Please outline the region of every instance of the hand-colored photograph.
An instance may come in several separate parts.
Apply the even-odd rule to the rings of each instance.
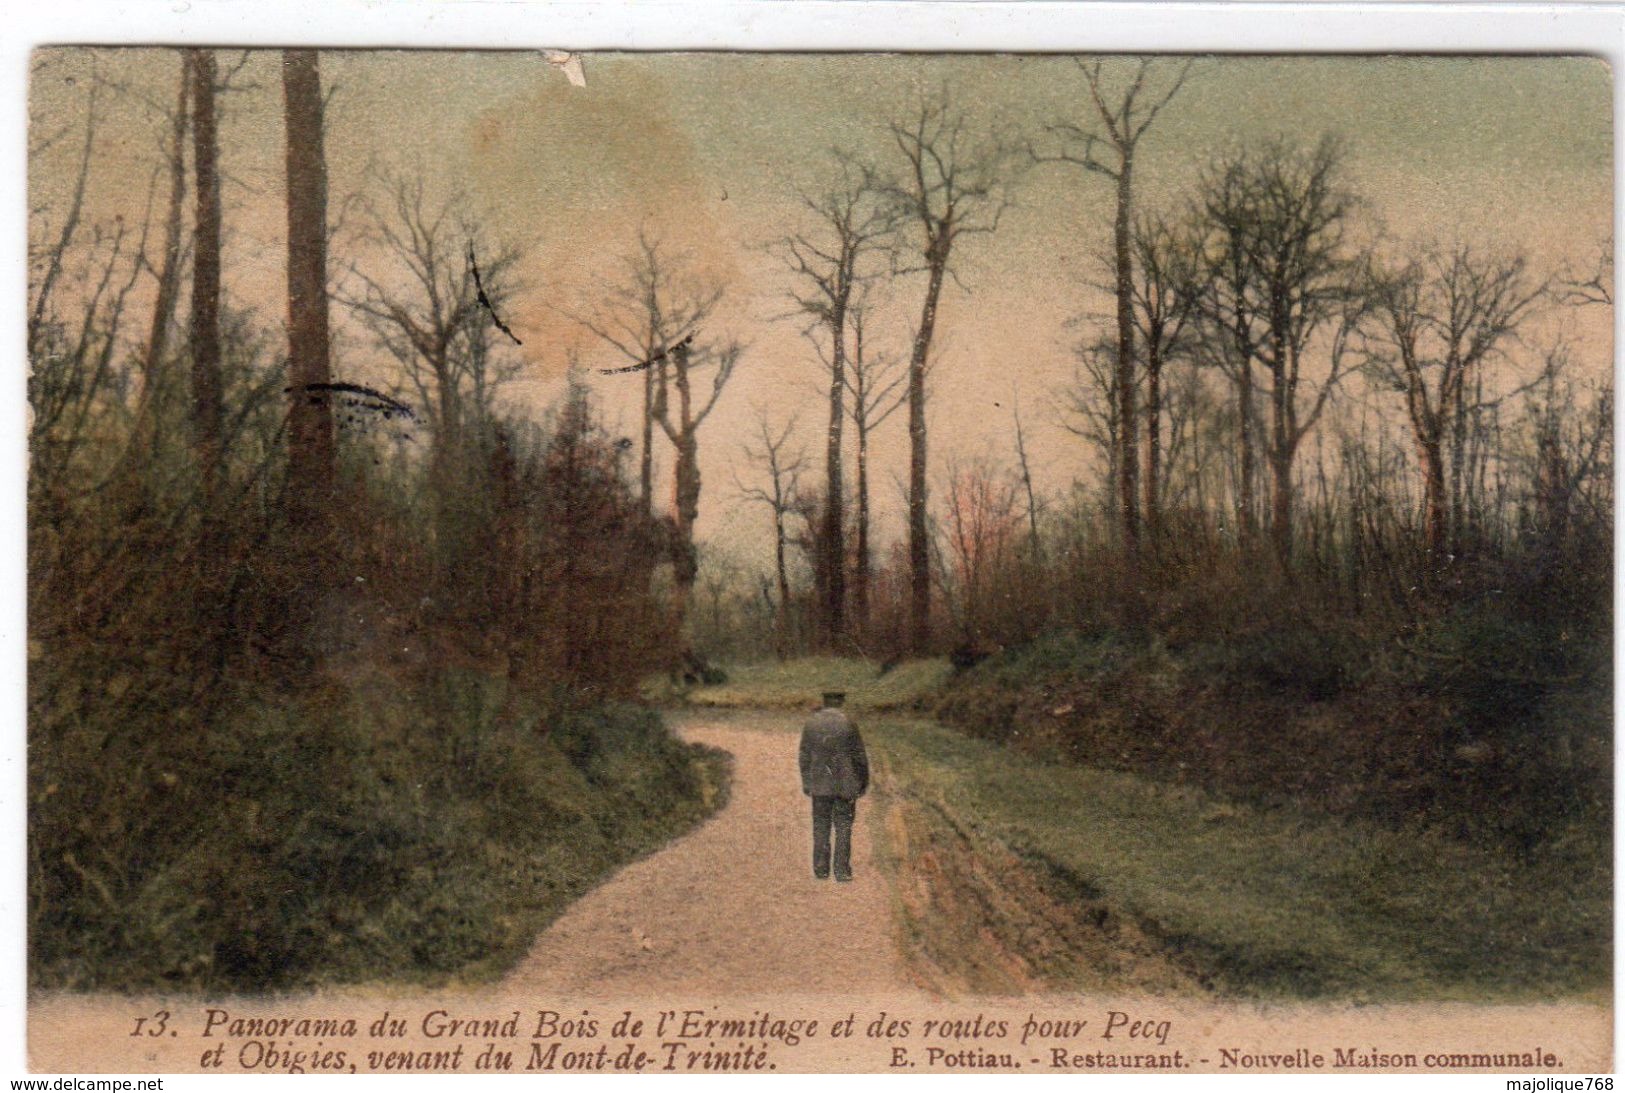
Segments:
[[[1591,57],[472,52],[58,46],[32,54],[27,157],[27,957],[30,1068],[58,1072],[1596,1073],[1613,1070],[1614,147],[1610,67]]]

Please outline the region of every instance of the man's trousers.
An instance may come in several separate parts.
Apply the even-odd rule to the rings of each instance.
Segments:
[[[831,869],[831,832],[833,827],[834,839],[834,873],[837,880],[849,880],[851,876],[851,840],[856,801],[848,798],[828,796],[814,796],[812,800],[813,828],[813,871],[816,878],[823,879],[829,876]]]

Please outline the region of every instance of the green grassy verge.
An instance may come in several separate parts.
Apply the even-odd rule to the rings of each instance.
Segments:
[[[898,710],[915,708],[945,682],[950,669],[945,658],[904,661],[883,674],[878,664],[869,661],[832,657],[803,657],[785,661],[725,667],[728,681],[720,685],[675,688],[663,677],[646,681],[644,695],[652,701],[684,703],[709,708],[732,708],[815,709],[824,690],[846,690],[848,707],[860,710]]]
[[[1611,873],[1586,853],[1555,846],[1539,860],[1521,862],[1462,842],[1355,821],[1227,803],[1196,790],[1123,774],[1039,761],[922,721],[878,718],[864,723],[866,737],[885,763],[894,801],[917,821],[910,859],[952,854],[955,838],[974,861],[964,872],[974,884],[979,862],[1018,861],[1028,878],[983,877],[984,897],[956,902],[989,920],[950,927],[914,912],[909,928],[925,962],[963,969],[978,938],[1016,953],[1058,950],[1035,970],[1051,986],[1099,985],[1100,962],[1076,959],[1078,924],[1029,914],[1018,924],[1001,921],[1000,894],[1036,878],[1051,899],[1098,926],[1150,944],[1188,982],[1231,995],[1302,998],[1511,1000],[1608,992],[1611,972]],[[1048,943],[1041,934],[1074,935]]]

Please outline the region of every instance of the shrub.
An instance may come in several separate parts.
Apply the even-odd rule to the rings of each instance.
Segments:
[[[213,497],[200,486],[180,400],[157,406],[147,442],[124,435],[136,407],[98,417],[110,432],[65,463],[38,447],[29,495],[29,979],[39,987],[255,990],[384,977],[424,978],[491,973],[518,955],[548,918],[603,872],[693,822],[718,796],[696,767],[698,752],[672,739],[650,715],[616,705],[669,643],[673,619],[652,581],[659,530],[627,481],[622,453],[601,428],[583,389],[575,388],[547,428],[470,415],[457,448],[419,463],[376,433],[342,433],[333,523],[287,519],[279,373],[264,354],[233,363],[228,416],[239,424]]]
[[[701,816],[704,780],[693,749],[675,740],[652,713],[627,707],[569,713],[555,725],[500,726],[498,715],[506,697],[500,681],[466,675],[441,682],[463,705],[465,735],[481,737],[478,749],[465,742],[451,764],[434,694],[402,692],[386,709],[331,688],[291,702],[251,695],[187,755],[169,757],[173,784],[122,876],[58,876],[35,910],[33,980],[39,985],[129,989],[265,990],[388,975],[433,982],[503,952],[516,957],[529,936],[502,924],[515,916],[533,932],[587,884],[630,855],[643,852]],[[35,852],[47,861],[89,853],[49,809],[41,809],[33,832]],[[124,810],[154,805],[149,795],[108,795],[93,803],[84,821],[101,831],[129,824]],[[535,894],[529,871],[538,856],[550,855],[555,872]]]
[[[1155,639],[1133,643],[1116,631],[1052,633],[1023,648],[1009,650],[947,681],[936,704],[937,715],[965,732],[1051,759],[1194,784],[1241,799],[1441,828],[1452,835],[1500,842],[1525,851],[1564,838],[1575,828],[1606,832],[1611,764],[1607,642],[1583,642],[1506,604],[1482,603],[1443,614],[1409,635],[1367,636],[1352,622],[1276,622],[1252,632],[1164,649]]]

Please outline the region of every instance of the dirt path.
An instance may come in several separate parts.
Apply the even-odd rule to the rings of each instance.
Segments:
[[[727,750],[733,757],[733,781],[728,806],[699,829],[624,869],[576,903],[540,937],[532,950],[502,985],[504,991],[629,996],[684,990],[735,995],[747,983],[752,993],[880,994],[909,989],[893,931],[892,878],[882,875],[874,847],[882,826],[873,794],[859,803],[853,850],[855,880],[848,884],[815,881],[810,872],[810,806],[800,790],[796,761],[799,720],[792,714],[683,717],[674,726],[686,739]]]

